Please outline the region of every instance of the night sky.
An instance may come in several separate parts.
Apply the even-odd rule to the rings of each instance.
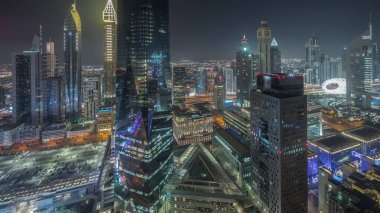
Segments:
[[[267,19],[272,30],[272,34],[278,42],[284,58],[304,58],[304,45],[307,38],[311,36],[314,29],[319,38],[322,51],[332,56],[338,56],[344,46],[367,28],[369,15],[372,11],[372,17],[376,41],[379,41],[380,27],[380,0],[374,0],[170,0],[171,30],[171,51],[173,60],[188,59],[198,60],[207,59],[232,59],[244,33],[246,34],[252,47],[256,50],[256,31],[261,19]],[[46,40],[50,38],[56,42],[57,51],[62,57],[63,26],[64,18],[72,0],[2,0],[0,10],[0,63],[9,63],[11,52],[24,50],[30,48],[33,35],[38,32],[40,23],[44,26],[44,36]],[[79,0],[78,10],[82,18],[83,32],[83,64],[102,64],[103,58],[103,39],[102,12],[107,0]]]

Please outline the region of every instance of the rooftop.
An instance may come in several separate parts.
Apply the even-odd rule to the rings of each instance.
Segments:
[[[228,143],[229,147],[233,149],[237,152],[242,156],[248,156],[250,155],[250,151],[249,147],[248,147],[242,143],[237,139],[225,130],[225,129],[220,128],[215,131],[214,132],[215,135],[219,135],[220,137],[224,139],[224,141]]]
[[[89,144],[49,150],[26,152],[22,154],[16,155],[0,156],[0,203],[24,196],[29,196],[57,191],[65,188],[79,186],[83,184],[95,183],[98,179],[103,158],[107,142],[98,142]]]
[[[346,137],[342,136],[344,135],[336,134],[338,135],[334,135],[322,138],[317,139],[310,141],[311,144],[317,146],[327,152],[335,154],[335,153],[343,151],[347,149],[348,149],[360,146],[360,142],[356,140]]]
[[[380,140],[380,129],[374,128],[376,127],[366,126],[361,126],[361,127],[351,130],[344,132],[344,134],[350,137],[352,137],[359,140],[363,142],[366,142],[374,140]]]

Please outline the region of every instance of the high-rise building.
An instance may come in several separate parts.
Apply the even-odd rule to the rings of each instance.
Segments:
[[[6,103],[6,94],[5,89],[4,87],[0,85],[0,109],[3,109],[5,107]]]
[[[96,113],[98,110],[100,106],[101,98],[100,81],[99,77],[94,76],[96,77],[87,77],[83,78],[82,94],[83,102],[83,116],[82,114],[83,119],[88,120],[86,121],[91,121],[95,120]]]
[[[198,96],[201,96],[206,95],[207,92],[206,87],[206,81],[207,79],[206,70],[199,70],[196,74],[196,92]]]
[[[81,83],[82,79],[81,66],[81,59],[82,37],[81,20],[78,12],[75,3],[71,5],[64,23],[64,51],[65,73],[65,113],[65,119],[70,122],[74,124],[81,122]]]
[[[252,178],[253,182],[253,190],[260,199],[259,206],[263,211],[274,212],[289,212],[302,213],[307,212],[307,192],[308,188],[307,181],[307,118],[306,114],[307,100],[303,90],[303,75],[277,74],[261,74],[257,76],[257,89],[253,91],[251,102],[251,117],[253,134],[252,149],[253,174]]]
[[[185,103],[185,94],[186,96],[185,90],[186,70],[186,66],[174,65],[172,67],[172,76],[171,74],[172,80],[172,104],[173,106],[176,105],[180,107],[181,108],[183,108]]]
[[[115,76],[114,72],[116,71],[116,57],[117,49],[116,51],[117,43],[117,15],[115,10],[113,4],[112,0],[108,0],[105,8],[103,11],[103,19],[105,31],[104,46],[104,80],[103,97],[115,97]]]
[[[43,55],[42,53],[42,78],[57,77],[58,77],[58,57],[55,53],[55,43],[51,41],[50,41],[46,43],[46,53],[45,51]]]
[[[226,90],[226,94],[232,95],[230,94],[236,94],[236,91],[233,89],[237,86],[235,85],[234,70],[232,68],[228,67],[223,67],[223,75],[225,76],[226,86],[225,84]]]
[[[166,86],[166,81],[170,75],[170,56],[168,19],[169,13],[169,0],[130,0],[127,7],[123,7],[121,12],[125,29],[127,37],[127,64],[125,74],[117,74],[125,78],[117,80],[118,97],[116,97],[117,103],[115,142],[116,159],[115,164],[115,194],[119,208],[134,212],[147,212],[157,210],[160,205],[160,197],[164,186],[167,182],[173,170],[172,148],[173,144],[172,125],[172,113],[169,108],[169,97]]]
[[[236,77],[237,81],[237,102],[238,106],[243,107],[249,107],[250,92],[252,88],[253,82],[253,58],[250,52],[249,44],[248,43],[248,39],[247,39],[244,34],[241,44],[240,48],[237,50],[236,55],[236,69],[237,73]]]
[[[259,66],[259,72],[264,73],[271,73],[271,60],[270,51],[272,38],[271,35],[271,30],[268,25],[268,23],[266,20],[262,20],[260,26],[257,31],[258,49],[258,53],[260,57]]]
[[[63,105],[62,103],[64,99],[63,98],[63,85],[62,78],[60,77],[48,77],[50,78],[45,78],[43,81],[43,95],[44,93],[43,100],[43,110],[44,122],[47,123],[58,123],[62,121],[64,116],[63,115]]]
[[[306,62],[309,68],[312,68],[317,63],[319,63],[320,55],[320,47],[319,42],[314,33],[313,36],[308,40],[307,41],[305,45],[306,53]]]
[[[281,73],[281,52],[279,49],[278,43],[277,42],[275,38],[274,37],[271,43],[270,51],[271,73]]]
[[[50,41],[46,43],[46,50],[42,56],[42,95],[43,119],[44,123],[57,123],[62,121],[63,117],[63,100],[64,102],[63,83],[62,78],[58,74],[58,57],[55,53],[55,47],[54,42]]]
[[[347,83],[347,102],[348,106],[363,108],[371,108],[371,98],[373,75],[373,52],[374,49],[372,25],[370,21],[368,30],[354,40],[348,45],[347,50],[345,62],[346,77]]]
[[[40,53],[37,51],[25,51],[20,53],[14,53],[12,57],[12,67],[13,65],[12,74],[12,96],[13,118],[13,123],[23,122],[27,124],[38,124],[42,121],[43,117],[40,88],[41,87],[40,64]]]
[[[214,82],[213,101],[215,109],[219,110],[223,110],[224,108],[226,92],[225,83],[225,78],[222,73],[220,73],[215,76],[214,81]]]

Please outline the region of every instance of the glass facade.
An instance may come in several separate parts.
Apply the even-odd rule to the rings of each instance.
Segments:
[[[166,80],[170,79],[169,31],[168,26],[169,7],[167,0],[130,0],[127,7],[122,8],[122,21],[126,27],[127,43],[127,50],[126,71],[117,70],[117,108],[115,142],[116,157],[115,168],[115,193],[123,208],[131,208],[136,212],[147,212],[156,210],[160,204],[159,199],[163,188],[173,170],[172,163],[172,148],[173,144],[172,129],[172,115],[169,105],[170,99],[166,84]]]

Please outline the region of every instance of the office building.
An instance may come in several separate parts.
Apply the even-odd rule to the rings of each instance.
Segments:
[[[251,148],[252,152],[253,174],[252,172],[253,190],[260,199],[260,203],[258,207],[263,211],[274,212],[298,212],[302,213],[307,212],[307,150],[306,145],[307,141],[307,101],[303,89],[303,75],[275,74],[259,74],[257,77],[257,89],[253,91],[251,102],[251,116],[253,135],[253,139]]]
[[[215,76],[214,81],[214,82],[213,101],[215,109],[218,110],[223,110],[224,108],[225,101],[226,97],[225,78],[223,74],[220,73]]]
[[[1,147],[8,148],[17,143],[18,143],[17,136],[17,134],[20,128],[24,127],[24,124],[22,123],[14,123],[10,124],[5,124],[0,126],[0,145]]]
[[[115,76],[114,72],[116,71],[116,63],[117,57],[116,59],[117,47],[117,16],[112,0],[108,0],[105,8],[103,11],[103,20],[105,32],[104,43],[104,78],[103,97],[115,97]]]
[[[185,89],[186,71],[186,67],[185,66],[173,65],[172,68],[172,103],[173,107],[175,105],[181,108],[185,108],[185,98],[186,94]]]
[[[306,56],[306,63],[310,69],[311,68],[312,68],[318,64],[320,59],[320,47],[319,42],[314,33],[313,35],[310,39],[309,38],[305,44]]]
[[[172,155],[173,138],[172,134],[172,113],[169,107],[170,97],[167,87],[166,80],[170,80],[170,72],[169,17],[169,0],[132,0],[125,3],[129,7],[123,7],[118,15],[122,17],[122,26],[126,27],[125,32],[128,38],[126,45],[127,50],[126,59],[127,64],[125,74],[117,74],[125,78],[117,80],[117,87],[116,108],[117,106],[115,137],[115,189],[116,205],[118,209],[138,212],[157,211],[161,204],[160,200],[164,186],[167,182],[173,170],[172,164],[173,160]]]
[[[63,120],[64,116],[64,111],[63,107],[64,95],[62,78],[60,77],[48,77],[43,80],[43,111],[44,123],[59,123]]]
[[[12,73],[12,96],[13,118],[13,123],[24,122],[27,124],[38,124],[42,121],[43,117],[41,94],[40,55],[40,53],[36,51],[23,51],[25,52],[15,53],[12,56],[12,62],[13,66]]]
[[[271,34],[271,30],[268,25],[268,21],[264,20],[260,22],[260,26],[257,30],[257,31],[258,53],[260,58],[259,63],[259,70],[257,70],[261,73],[271,73],[271,57],[270,53],[272,38]]]
[[[368,172],[362,173],[357,172],[353,166],[348,170],[335,173],[325,168],[319,168],[319,206],[318,208],[319,212],[339,213],[354,212],[380,212],[380,198],[377,196],[380,192],[380,182],[379,178],[380,174],[380,169],[379,165],[374,164]]]
[[[99,109],[96,114],[96,122],[97,132],[106,132],[111,133],[113,129],[115,120],[115,113],[112,107],[105,107],[100,109]]]
[[[185,110],[178,107],[173,107],[173,135],[176,145],[179,146],[188,145],[194,143],[211,141],[212,137],[213,129],[213,119],[211,111],[204,106],[204,104],[193,104],[189,109]]]
[[[236,53],[236,81],[237,93],[237,105],[241,107],[249,107],[250,92],[252,88],[253,84],[253,76],[254,72],[253,67],[253,58],[249,47],[248,40],[244,35],[240,46]]]
[[[58,57],[56,53],[55,52],[55,43],[51,41],[50,41],[46,43],[46,50],[42,56],[42,77],[43,79],[51,77],[58,77]]]
[[[101,100],[101,89],[100,81],[99,77],[86,77],[84,78],[83,79],[83,84],[82,88],[83,92],[82,91],[83,105],[83,114],[82,116],[84,120],[91,121],[95,120],[96,113],[98,110],[100,106]]]
[[[275,38],[274,37],[271,43],[270,52],[270,60],[271,66],[270,64],[271,69],[271,73],[281,73],[281,52],[279,48],[278,44]]]
[[[373,34],[372,25],[370,22],[368,30],[354,40],[348,45],[347,50],[345,61],[345,66],[347,81],[347,91],[346,95],[347,101],[347,105],[352,107],[367,108],[371,108],[371,100],[373,69],[373,62],[374,64],[373,55],[373,47],[374,49],[373,40]]]
[[[242,142],[229,133],[226,129],[218,128],[214,133],[211,151],[213,155],[224,169],[230,176],[233,180],[244,192],[247,197],[251,195],[251,171],[252,173],[250,148],[242,143]]]
[[[196,92],[198,96],[203,96],[207,94],[207,85],[206,81],[207,79],[206,70],[198,70],[196,74]]]
[[[232,109],[227,109],[223,111],[223,118],[225,126],[228,130],[231,133],[237,138],[241,141],[247,145],[250,144],[251,129],[250,114],[249,109],[246,109],[237,107]]]
[[[307,136],[308,140],[312,139],[316,137],[319,137],[323,135],[323,131],[322,114],[322,109],[321,105],[317,104],[313,102],[308,102],[307,107]]]
[[[228,95],[232,95],[236,94],[236,84],[234,76],[234,70],[232,68],[228,67],[223,67],[223,75],[225,76],[225,80],[226,94]]]
[[[309,190],[312,189],[316,189],[318,186],[318,171],[319,165],[318,160],[318,155],[313,152],[309,150],[308,153],[308,185]]]
[[[71,6],[65,19],[64,26],[64,52],[65,74],[65,120],[70,122],[74,124],[81,122],[81,104],[82,100],[81,93],[82,72],[81,67],[82,32],[81,20],[75,4],[75,3],[71,5]]]

